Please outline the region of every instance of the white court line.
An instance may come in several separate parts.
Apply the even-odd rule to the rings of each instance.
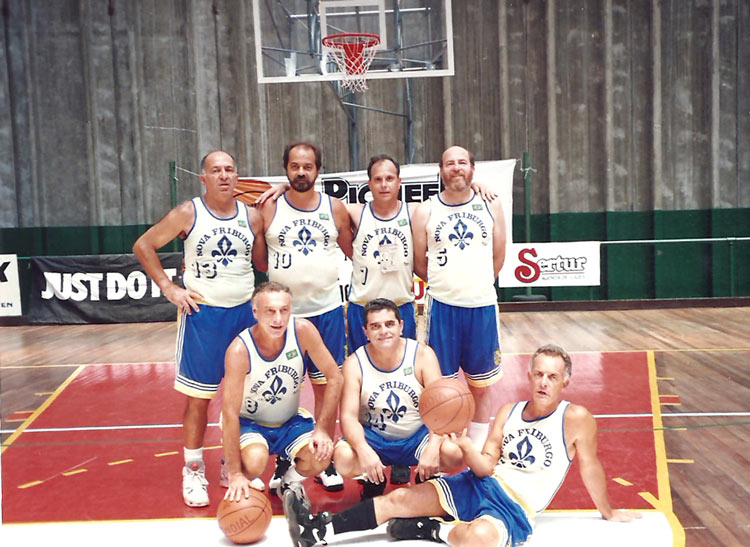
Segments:
[[[149,424],[127,425],[87,426],[48,428],[27,428],[23,433],[50,432],[61,432],[117,430],[160,429],[181,428],[183,424],[179,423],[173,423],[169,424]],[[661,417],[746,417],[750,416],[750,412],[739,411],[737,412],[711,412],[661,413]],[[594,415],[595,418],[602,419],[633,418],[653,418],[652,413],[632,413],[628,414],[600,414]],[[0,434],[9,434],[14,432],[14,429],[0,429]],[[213,422],[208,424],[209,427],[219,427],[219,422]]]
[[[234,545],[221,534],[215,518],[195,518],[128,521],[102,521],[26,524],[5,524],[0,527],[0,543],[7,545],[41,546],[70,544],[82,547],[106,545],[112,547],[139,545],[155,546],[196,545],[206,547]],[[631,547],[635,545],[647,545],[651,547],[672,547],[672,533],[664,514],[654,511],[642,511],[643,518],[629,523],[606,522],[596,511],[551,511],[543,513],[536,518],[535,531],[523,547],[539,547],[553,545],[557,547]],[[357,544],[371,547],[395,547],[385,532],[385,524],[375,530],[361,533],[354,532],[326,538],[330,547]],[[290,545],[285,518],[274,517],[264,538],[254,545],[262,547],[274,547]],[[425,547],[425,541],[398,541],[398,547]]]

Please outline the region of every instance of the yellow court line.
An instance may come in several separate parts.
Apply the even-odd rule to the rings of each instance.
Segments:
[[[153,455],[158,458],[160,457],[179,454],[179,452],[177,451],[171,451],[169,452],[157,453]]]
[[[37,481],[33,481],[19,485],[17,488],[22,489],[38,485],[43,483],[45,481],[39,480],[35,480]]]
[[[35,395],[38,396],[47,396],[53,393],[54,392],[36,392]]]
[[[18,410],[13,412],[12,411],[11,415],[16,414],[31,414],[35,411],[33,410]]]
[[[654,440],[657,472],[658,500],[649,493],[639,493],[643,498],[665,514],[673,533],[673,547],[685,547],[685,532],[673,510],[666,451],[658,388],[656,377],[655,353],[650,349],[647,353],[647,360],[649,375],[649,383],[651,399]]]
[[[673,381],[674,379],[674,377],[657,377],[656,379],[658,380]]]
[[[618,477],[611,479],[615,482],[616,482],[621,485],[626,486],[632,486],[633,484],[625,479]]]
[[[74,475],[86,472],[89,471],[85,468],[80,468],[74,470],[63,472],[62,475],[67,477],[68,476]]]
[[[8,418],[3,421],[5,422],[22,422],[26,420],[28,418]]]
[[[663,397],[680,397],[680,395],[678,394],[661,394],[658,396]]]
[[[663,406],[681,406],[681,403],[679,402],[661,402],[659,403]]]
[[[109,466],[121,465],[122,464],[129,463],[135,461],[131,458],[127,458],[127,459],[120,460],[109,462],[108,463]]]
[[[87,365],[80,365],[71,374],[31,415],[27,418],[25,422],[14,431],[3,444],[0,453],[4,452],[22,433],[25,429],[31,425],[42,412],[48,408],[51,404],[84,369]]]
[[[213,450],[222,448],[222,445],[212,445],[210,446],[206,446],[205,445],[204,450]]]
[[[669,463],[675,463],[692,464],[694,463],[694,459],[688,458],[682,459],[672,458],[668,458],[667,461]]]

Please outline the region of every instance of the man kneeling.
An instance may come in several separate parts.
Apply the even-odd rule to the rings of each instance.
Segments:
[[[612,509],[607,495],[605,475],[597,456],[597,430],[595,418],[585,407],[562,400],[560,394],[570,381],[571,359],[562,348],[550,345],[539,348],[532,357],[528,372],[530,400],[504,404],[499,411],[481,454],[467,436],[451,434],[451,439],[458,444],[470,469],[456,475],[433,479],[413,487],[394,490],[387,495],[364,501],[351,508],[335,514],[324,512],[313,515],[303,498],[292,488],[284,494],[284,508],[293,542],[298,546],[311,546],[332,534],[372,529],[390,520],[388,531],[395,539],[427,539],[459,546],[506,546],[526,541],[532,530],[532,518],[547,507],[563,480],[574,457],[578,456],[581,476],[589,494],[603,517],[608,520],[627,521],[640,517],[640,513]],[[459,522],[446,534],[438,521],[426,517],[438,517]]]
[[[243,495],[247,497],[253,481],[265,470],[270,454],[282,454],[294,463],[282,482],[281,489],[307,476],[316,475],[329,465],[333,449],[333,435],[343,379],[338,367],[323,343],[314,325],[305,319],[291,317],[291,292],[286,286],[269,281],[256,288],[253,297],[253,312],[258,321],[255,325],[241,332],[226,351],[222,415],[223,445],[228,475],[228,490],[224,499],[239,500]],[[299,407],[300,393],[304,376],[303,357],[307,352],[327,380],[321,412],[317,424],[306,410]]]
[[[428,346],[402,336],[404,322],[395,303],[379,297],[369,302],[363,309],[363,330],[369,342],[350,355],[343,364],[344,385],[341,403],[341,423],[344,438],[335,446],[334,457],[336,467],[344,477],[364,477],[362,499],[382,494],[386,488],[385,466],[392,465],[391,478],[393,484],[408,483],[410,478],[409,466],[416,465],[418,480],[428,480],[440,471],[453,471],[462,465],[462,454],[457,445],[449,440],[430,432],[424,424],[419,413],[418,403],[423,387],[443,377],[434,351]],[[400,468],[403,477],[394,478]]]

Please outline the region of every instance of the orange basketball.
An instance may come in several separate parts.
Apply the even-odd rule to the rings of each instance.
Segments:
[[[468,426],[474,415],[475,405],[472,395],[465,383],[459,380],[450,378],[443,378],[428,385],[423,391],[419,399],[419,410],[424,422],[431,431],[438,434],[459,433]]]
[[[217,513],[217,517],[219,525],[224,534],[234,543],[243,544],[256,542],[263,537],[271,522],[272,512],[271,504],[266,495],[259,491],[251,488],[250,496],[239,501],[231,501],[224,499],[220,502]]]

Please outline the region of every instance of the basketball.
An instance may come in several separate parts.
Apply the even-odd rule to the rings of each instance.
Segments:
[[[424,422],[431,431],[438,434],[459,433],[467,427],[474,415],[475,405],[472,395],[465,383],[459,380],[450,378],[443,378],[428,385],[423,391],[419,399],[419,410]]]
[[[272,514],[271,503],[264,493],[251,488],[250,496],[239,501],[231,501],[224,499],[220,502],[217,513],[218,522],[222,531],[232,542],[240,544],[252,543],[261,539],[270,525]]]

